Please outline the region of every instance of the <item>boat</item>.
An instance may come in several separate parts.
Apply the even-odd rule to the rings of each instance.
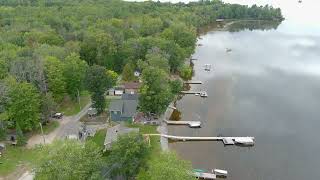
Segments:
[[[198,122],[191,122],[188,124],[190,128],[197,128],[201,127],[201,122],[200,121]]]
[[[253,145],[254,145],[254,139],[253,139],[249,137],[238,137],[234,139],[234,142],[238,144],[245,145],[250,145],[248,146]]]
[[[205,92],[201,92],[200,95],[202,97],[208,97],[207,93]]]
[[[207,71],[210,71],[211,69],[211,64],[205,64],[205,68],[203,68]]]
[[[233,49],[227,48],[226,47],[226,52],[231,52],[232,50]]]
[[[300,0],[297,2],[302,3],[302,0]]]
[[[228,175],[228,171],[219,169],[215,169],[213,170],[214,174],[218,175],[216,176],[221,176],[226,177]]]
[[[200,94],[199,93],[195,93],[195,96],[199,96]]]

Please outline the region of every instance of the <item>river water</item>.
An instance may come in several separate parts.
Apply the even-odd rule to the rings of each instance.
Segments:
[[[176,142],[170,144],[170,148],[176,150],[181,157],[191,161],[194,168],[212,169],[216,168],[228,170],[229,174],[228,179],[235,180],[320,180],[320,143],[318,138],[320,125],[320,9],[320,3],[315,0],[305,0],[300,4],[294,0],[262,1],[240,0],[229,0],[233,3],[250,4],[254,2],[261,4],[267,3],[281,8],[286,20],[279,25],[277,29],[269,30],[242,30],[237,32],[217,31],[212,30],[201,36],[198,42],[204,45],[197,47],[193,57],[198,59],[194,64],[195,74],[193,80],[201,80],[205,83],[201,85],[192,85],[191,90],[206,90],[209,97],[204,99],[197,96],[187,95],[177,102],[177,108],[182,112],[182,120],[198,120],[202,122],[202,129],[192,129],[181,126],[169,126],[169,133],[175,135],[202,136],[253,136],[257,139],[254,147],[225,146],[220,142]],[[204,71],[204,64],[212,64],[213,68],[211,72]],[[225,48],[232,48],[231,52],[227,53]]]

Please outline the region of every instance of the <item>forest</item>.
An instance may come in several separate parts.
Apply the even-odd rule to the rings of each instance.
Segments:
[[[199,28],[214,22],[219,18],[228,19],[252,19],[281,21],[283,18],[280,10],[269,6],[247,6],[224,3],[218,0],[194,2],[188,4],[180,3],[175,4],[155,2],[128,2],[117,0],[0,0],[0,117],[2,128],[21,128],[23,132],[37,129],[40,122],[48,120],[51,114],[66,96],[76,101],[77,96],[81,91],[88,90],[93,94],[91,98],[97,102],[101,99],[106,88],[113,86],[118,75],[122,75],[123,80],[132,80],[131,73],[137,69],[145,73],[145,80],[164,82],[161,88],[156,87],[152,90],[169,98],[162,103],[166,105],[170,101],[177,83],[171,82],[169,78],[170,74],[186,74],[189,69],[183,64],[194,51]],[[150,97],[143,100],[140,108],[144,111],[152,111],[161,113],[163,108],[150,108]],[[144,84],[141,90],[142,94],[150,94],[149,84]]]

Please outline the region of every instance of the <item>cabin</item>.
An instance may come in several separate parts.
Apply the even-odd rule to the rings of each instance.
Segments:
[[[121,99],[114,100],[110,102],[109,109],[110,119],[113,121],[125,121],[132,120],[135,115],[136,115],[138,103],[138,95],[136,94],[123,94],[121,98]]]
[[[139,132],[139,128],[129,128],[124,126],[120,124],[117,125],[109,128],[108,127],[104,143],[104,151],[112,149],[111,148],[113,143],[117,141],[118,136],[130,133],[131,132]]]
[[[139,90],[141,84],[138,82],[128,82],[123,84],[124,90],[125,93],[128,94],[137,94]]]

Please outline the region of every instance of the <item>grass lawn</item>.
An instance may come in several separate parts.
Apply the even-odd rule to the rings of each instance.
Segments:
[[[108,129],[104,129],[97,131],[94,137],[89,137],[87,141],[90,141],[96,143],[99,147],[104,148],[104,142],[107,130]]]
[[[77,114],[79,111],[80,113],[80,107],[78,101],[74,101],[69,98],[65,98],[61,104],[59,106],[58,110],[59,112],[63,112],[65,116],[66,115],[69,116]],[[86,91],[82,91],[80,97],[80,102],[81,108],[82,108],[90,102],[90,94]]]
[[[131,123],[127,123],[126,126],[128,127],[135,128],[139,128],[140,133],[145,134],[158,134],[157,127],[158,126],[149,125],[135,124]],[[150,136],[151,153],[150,154],[151,157],[156,155],[160,153],[161,152],[160,137],[158,136]]]
[[[50,122],[45,125],[43,125],[43,131],[45,135],[46,133],[46,135],[53,131],[54,130],[59,127],[59,122],[57,121],[48,121]],[[40,128],[36,130],[37,135],[38,134],[41,134],[42,133]]]
[[[0,163],[1,161],[0,168],[0,176],[5,176],[11,173],[16,170],[16,168],[20,166],[34,164],[39,160],[40,152],[40,148],[30,149],[28,149],[24,147],[16,147],[8,145],[7,146],[1,158],[0,156]]]

